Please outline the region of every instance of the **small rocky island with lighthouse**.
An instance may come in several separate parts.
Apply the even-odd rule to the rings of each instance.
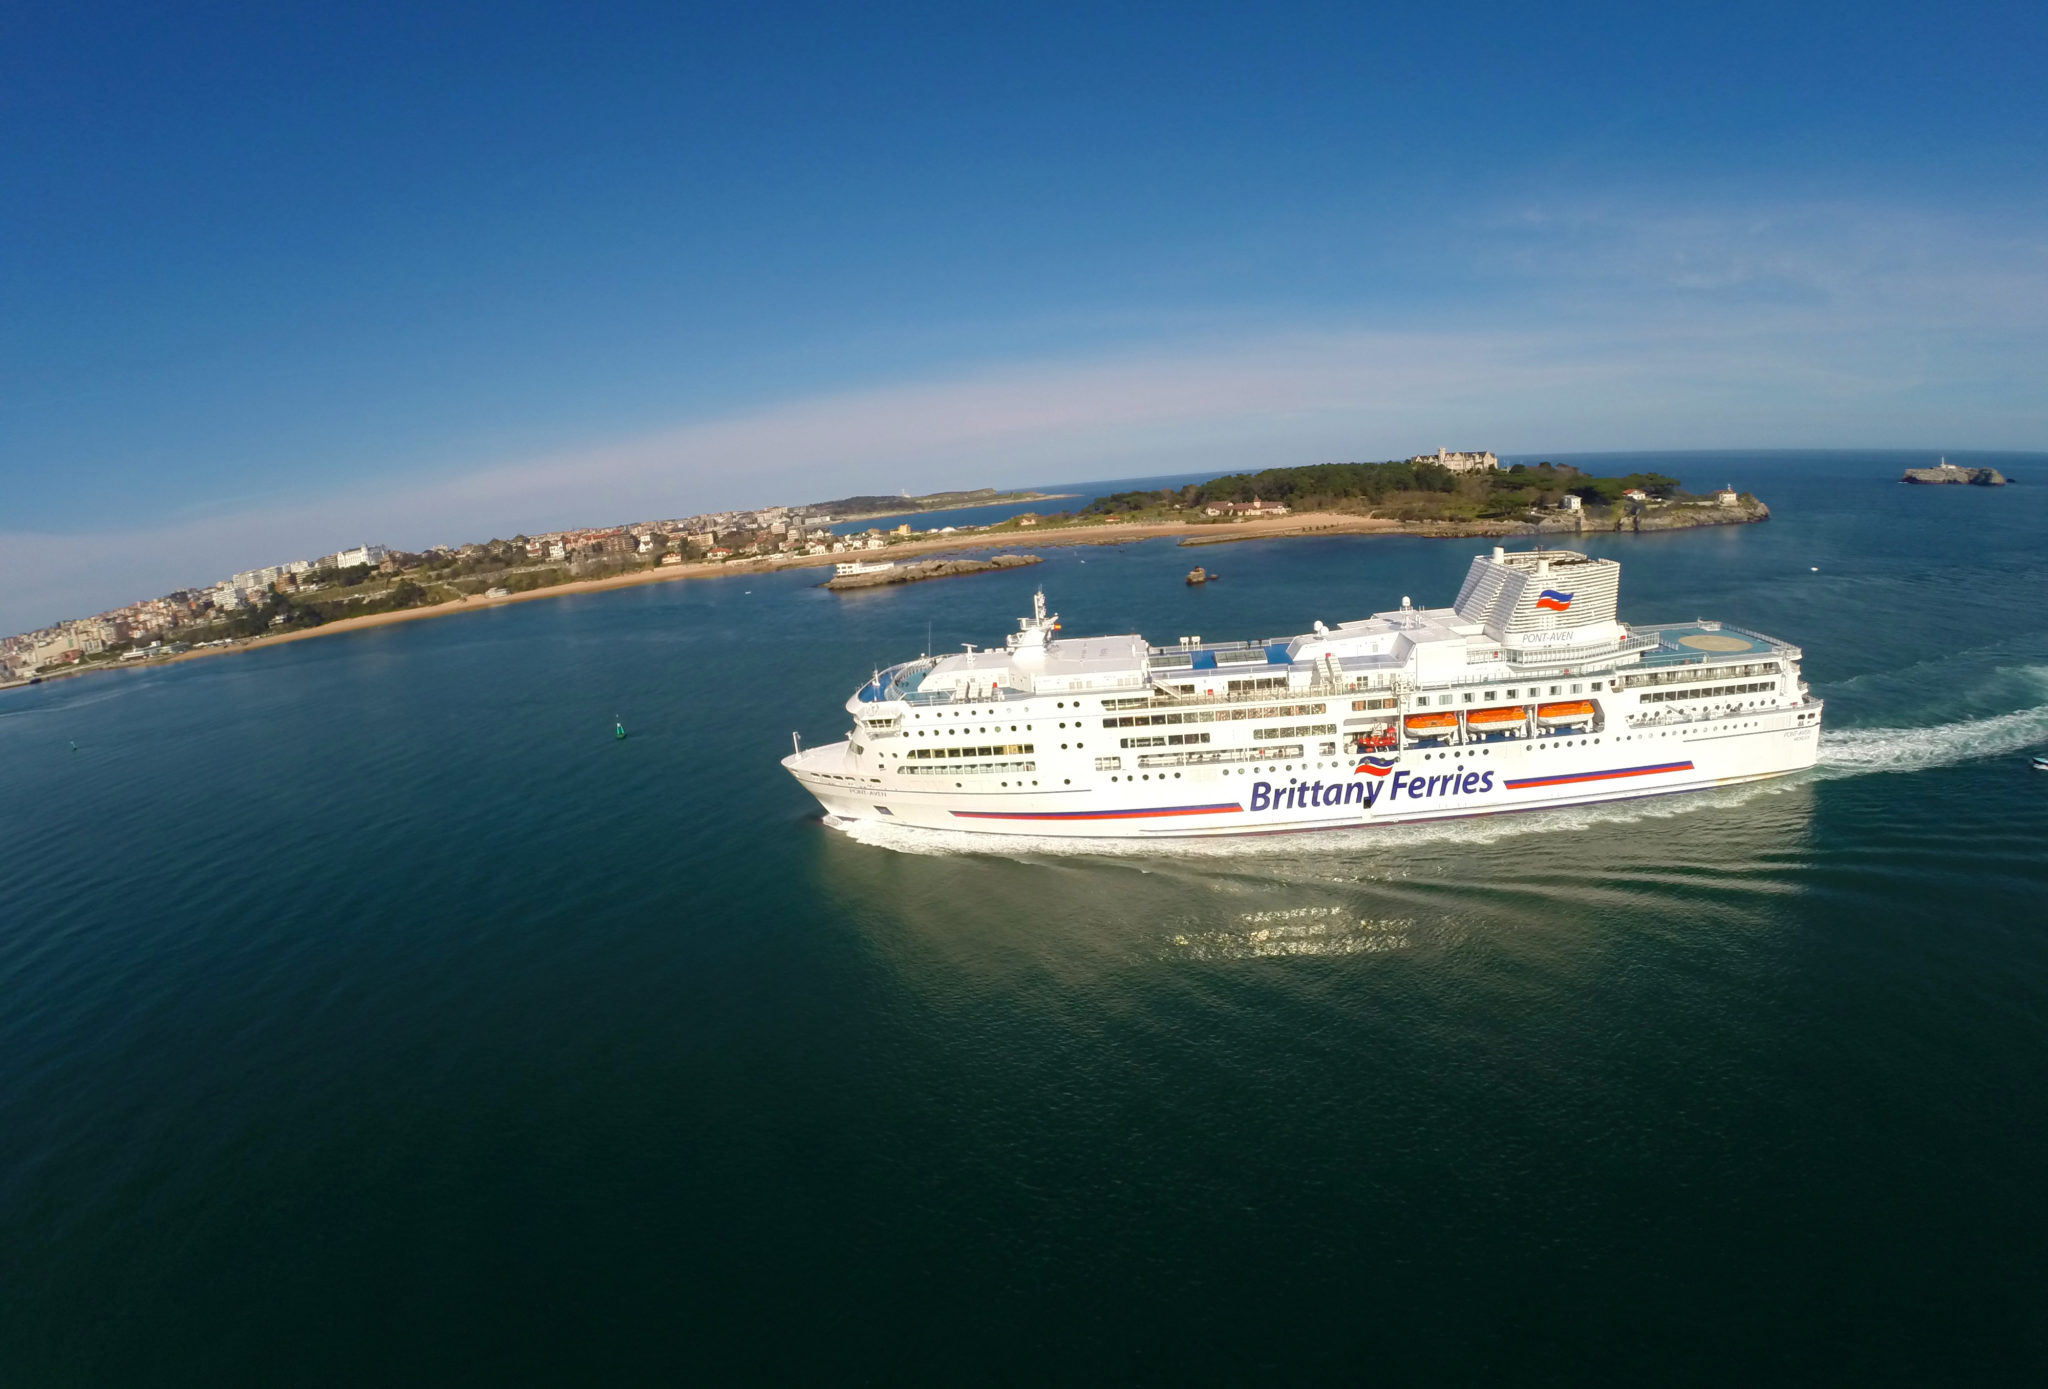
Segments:
[[[1908,468],[1901,479],[1904,483],[1922,485],[1954,485],[2007,486],[2008,479],[1994,468],[1968,468],[1951,464],[1944,457],[1935,468]]]

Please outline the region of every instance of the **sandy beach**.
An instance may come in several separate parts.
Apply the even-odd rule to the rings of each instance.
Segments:
[[[600,579],[580,580],[496,598],[477,596],[445,603],[332,621],[315,628],[248,639],[231,645],[194,650],[156,661],[90,669],[153,667],[388,625],[479,611],[506,605],[642,585],[696,579],[749,577],[795,569],[829,567],[852,558],[898,559],[906,556],[989,548],[1030,549],[1076,545],[1119,544],[1168,537],[1194,538],[1200,544],[1312,534],[1416,533],[1417,529],[1389,520],[1334,513],[1305,513],[1298,516],[1251,520],[1223,525],[1180,522],[1140,523],[1109,522],[1048,529],[977,533],[896,543],[884,551],[675,565]]]
[[[1026,550],[1079,545],[1113,545],[1170,537],[1190,546],[1312,535],[1387,534],[1443,538],[1495,536],[1520,533],[1528,528],[1511,522],[1407,522],[1345,513],[1309,512],[1296,515],[1222,523],[1173,521],[1135,523],[1111,521],[1048,528],[978,532],[900,542],[878,551],[675,565],[600,579],[580,580],[495,598],[476,596],[445,603],[332,621],[318,627],[243,640],[232,645],[194,650],[160,660],[117,666],[97,666],[45,676],[46,680],[106,669],[146,668],[377,627],[484,610],[500,606],[655,583],[714,578],[741,579],[792,569],[823,568],[854,558],[900,559],[908,556],[982,549]]]

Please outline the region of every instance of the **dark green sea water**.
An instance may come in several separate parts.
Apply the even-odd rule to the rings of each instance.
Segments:
[[[1054,550],[1038,569],[838,597],[805,574],[675,584],[529,604],[183,665],[0,693],[0,1384],[1396,1382],[2025,1382],[2048,1368],[2048,786],[2023,755],[2048,741],[2048,456],[1989,459],[2023,480],[2004,491],[1899,487],[1900,456],[1748,456],[1603,459],[1756,489],[1778,513],[1768,526],[1592,542],[1624,563],[1625,618],[1720,617],[1801,642],[1830,730],[1817,772],[1759,787],[1539,817],[1103,854],[1036,846],[866,844],[828,830],[776,763],[792,733],[838,737],[843,697],[873,667],[937,644],[998,641],[1041,582],[1069,631],[1251,637],[1452,597],[1474,543],[1368,539]],[[1196,557],[1225,577],[1200,591],[1179,582]]]

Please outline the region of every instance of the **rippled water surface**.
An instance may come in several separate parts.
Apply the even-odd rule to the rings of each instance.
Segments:
[[[2025,761],[2048,737],[2048,458],[1990,459],[2024,480],[2008,490],[1900,488],[1901,457],[1741,455],[1625,460],[1763,494],[1778,516],[1766,526],[1590,542],[1623,563],[1626,618],[1719,617],[1799,641],[1830,716],[1821,768],[1795,779],[1669,800],[1384,831],[1128,848],[830,831],[775,764],[791,736],[837,737],[842,699],[870,669],[926,647],[998,640],[1041,582],[1069,630],[1248,638],[1453,596],[1473,543],[1358,538],[1240,544],[1199,554],[1223,581],[1187,590],[1190,553],[1165,544],[1050,551],[1036,570],[835,597],[810,573],[674,584],[550,601],[0,695],[0,1383],[1230,1381],[1342,1379],[1983,1381],[2048,1366],[2048,780]]]

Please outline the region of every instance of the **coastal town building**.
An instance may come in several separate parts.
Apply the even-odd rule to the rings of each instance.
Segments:
[[[1289,514],[1290,508],[1283,504],[1263,501],[1255,497],[1250,503],[1222,502],[1213,503],[1204,507],[1204,514],[1213,517],[1244,517],[1281,516]]]
[[[1427,454],[1415,456],[1407,460],[1411,464],[1434,464],[1460,474],[1497,470],[1499,466],[1497,457],[1489,451],[1473,452],[1455,452],[1441,447],[1434,455]]]
[[[331,563],[335,569],[344,569],[359,566],[373,566],[381,563],[389,554],[388,548],[380,545],[362,545],[338,552],[333,557]]]

